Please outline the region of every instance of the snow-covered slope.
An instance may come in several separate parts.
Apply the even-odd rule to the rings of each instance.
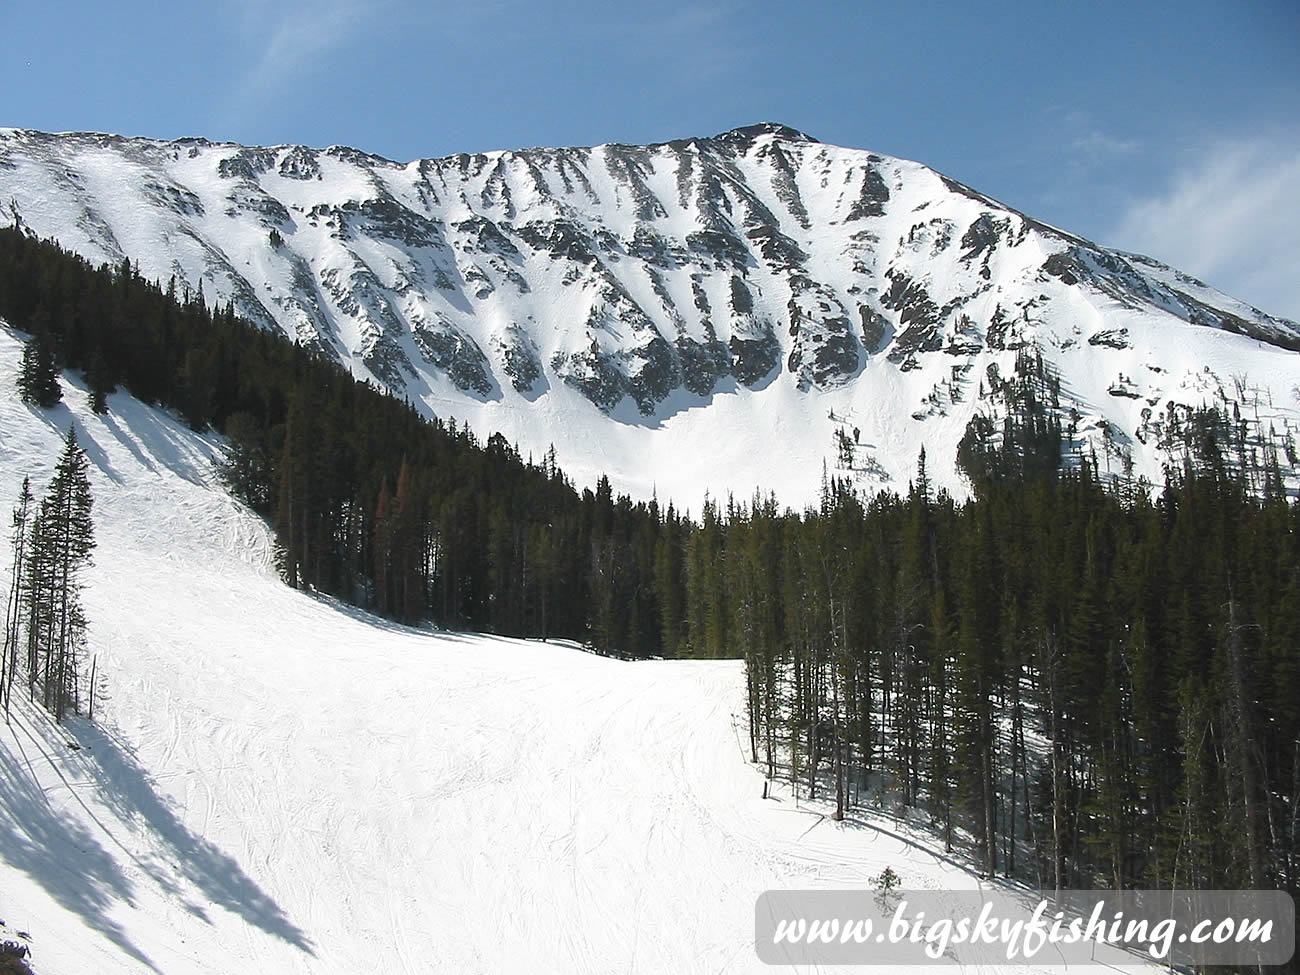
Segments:
[[[1077,411],[1078,448],[1158,481],[1165,460],[1161,437],[1177,405],[1238,407],[1265,449],[1284,448],[1300,426],[1300,326],[1249,307],[1148,258],[1115,253],[1049,228],[917,163],[823,144],[784,126],[763,124],[705,138],[653,145],[497,152],[399,163],[348,149],[273,148],[0,129],[0,214],[97,261],[132,258],[145,276],[203,293],[329,354],[435,413],[467,421],[483,437],[498,430],[538,459],[553,442],[560,464],[585,483],[604,470],[621,490],[696,505],[705,489],[747,497],[757,486],[795,505],[816,496],[824,461],[868,486],[904,485],[924,444],[936,482],[965,493],[953,463],[957,444],[975,412],[996,413],[993,371],[1007,377],[1020,349],[1035,349],[1062,378],[1063,414]]]
[[[60,729],[20,697],[11,725],[0,730],[0,937],[26,932],[40,975],[268,972],[761,972],[752,943],[755,898],[767,888],[864,887],[887,865],[913,887],[971,889],[980,883],[970,869],[939,853],[925,832],[882,817],[833,824],[819,805],[761,797],[762,777],[741,752],[742,676],[740,662],[618,662],[563,645],[405,629],[287,588],[276,579],[267,528],[215,486],[209,464],[217,442],[119,393],[107,417],[93,416],[78,377],[64,377],[64,403],[49,412],[28,408],[12,394],[21,341],[0,328],[0,498],[16,497],[23,473],[41,493],[71,421],[90,459],[98,546],[84,599],[104,687],[95,724],[76,718]]]

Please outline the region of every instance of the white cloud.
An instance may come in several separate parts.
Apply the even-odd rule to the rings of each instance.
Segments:
[[[1141,149],[1141,143],[1135,139],[1121,137],[1101,127],[1089,114],[1076,110],[1055,109],[1054,113],[1059,115],[1059,124],[1063,129],[1072,151],[1068,164],[1083,171],[1101,165],[1108,165],[1114,157],[1129,155]]]
[[[356,28],[368,19],[382,16],[383,0],[240,0],[238,5],[241,31],[248,49],[251,66],[243,74],[227,108],[227,115],[244,115],[257,110],[258,104],[294,82],[298,75],[346,41]]]
[[[1120,249],[1145,253],[1204,280],[1212,286],[1273,314],[1300,321],[1300,142],[1292,135],[1244,140],[1218,139],[1177,166],[1165,192],[1133,202],[1108,236],[1109,243]]]
[[[1100,160],[1108,156],[1125,155],[1138,151],[1142,145],[1136,140],[1119,138],[1095,128],[1075,135],[1072,145],[1075,150],[1094,160]]]

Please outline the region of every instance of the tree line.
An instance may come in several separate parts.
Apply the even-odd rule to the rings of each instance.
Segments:
[[[868,495],[826,476],[819,505],[796,513],[769,496],[705,500],[698,515],[614,494],[607,478],[579,492],[548,456],[525,459],[499,434],[482,443],[452,419],[430,420],[319,355],[181,290],[143,280],[128,262],[99,268],[13,229],[0,231],[0,314],[47,345],[56,364],[82,370],[93,395],[121,386],[229,439],[221,474],[232,491],[274,525],[286,583],[327,593],[397,620],[523,636],[569,638],[624,656],[723,656],[744,658],[750,757],[805,792],[834,797],[837,815],[886,800],[926,808],[949,845],[970,850],[987,872],[1028,875],[1049,886],[1300,887],[1300,506],[1286,498],[1274,459],[1244,477],[1213,409],[1188,418],[1188,448],[1159,491],[1130,477],[1102,478],[1095,458],[1070,451],[1055,377],[1029,349],[1007,377],[990,377],[1003,420],[974,419],[958,452],[975,494],[963,503],[931,487],[922,450],[909,490]]]
[[[964,505],[930,490],[922,467],[908,494],[866,498],[833,483],[817,511],[778,514],[771,505],[751,506],[730,523],[723,557],[729,598],[725,650],[746,656],[751,757],[807,793],[834,798],[839,817],[852,805],[888,801],[926,808],[949,844],[971,850],[986,873],[1024,874],[1049,887],[1281,887],[1294,891],[1300,878],[1296,799],[1300,792],[1300,508],[1281,497],[1245,499],[1231,482],[1180,471],[1154,499],[1146,488],[1118,491],[1105,486],[1087,462],[1050,480],[996,485]],[[776,580],[776,598],[754,581]]]

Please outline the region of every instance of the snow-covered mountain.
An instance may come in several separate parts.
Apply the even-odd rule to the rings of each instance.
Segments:
[[[1216,405],[1247,422],[1253,448],[1276,453],[1292,478],[1300,409],[1300,326],[1254,309],[1149,258],[1110,251],[1027,217],[915,162],[826,145],[787,127],[764,123],[715,136],[653,145],[492,152],[400,163],[346,148],[247,147],[195,139],[169,141],[0,129],[0,193],[4,217],[96,261],[136,261],[143,275],[203,294],[346,363],[429,412],[468,422],[482,437],[498,430],[537,458],[553,443],[559,462],[582,482],[605,470],[622,490],[697,504],[704,490],[748,496],[757,486],[795,504],[815,496],[824,464],[867,485],[905,485],[924,444],[935,481],[963,493],[953,456],[972,416],[1001,410],[997,387],[1029,348],[1061,379],[1061,404],[1074,448],[1156,480],[1173,449],[1168,433],[1184,407]]]

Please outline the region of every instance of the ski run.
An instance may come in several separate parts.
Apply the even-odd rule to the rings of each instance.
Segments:
[[[745,755],[744,678],[741,661],[619,661],[571,645],[404,628],[280,583],[268,527],[224,494],[210,466],[221,442],[118,392],[105,417],[92,414],[80,376],[63,376],[63,402],[49,411],[28,407],[13,392],[23,336],[0,328],[0,488],[8,511],[26,474],[39,496],[72,423],[90,460],[97,546],[84,597],[101,684],[94,722],[72,717],[62,728],[17,692],[11,723],[0,729],[0,937],[29,944],[38,975],[269,972],[741,973],[767,971],[753,948],[755,899],[768,889],[865,889],[887,867],[910,889],[973,890],[985,883],[968,863],[947,854],[923,821],[909,822],[890,805],[834,823],[829,804],[794,798],[783,784],[764,800],[764,774]],[[1034,971],[1022,966],[965,966],[969,971]]]

